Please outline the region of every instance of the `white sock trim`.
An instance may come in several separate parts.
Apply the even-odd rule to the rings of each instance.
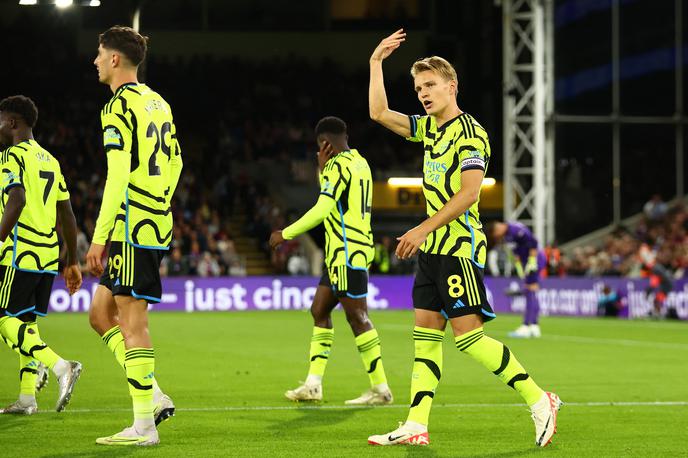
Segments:
[[[382,383],[375,385],[372,387],[374,391],[378,393],[382,393],[386,391],[389,391],[389,387],[387,383]]]
[[[59,378],[63,376],[69,371],[70,367],[69,363],[65,360],[64,359],[60,359],[54,366],[52,370],[57,377]]]
[[[313,374],[308,374],[308,375],[305,382],[306,385],[321,385],[322,383],[322,376]]]
[[[20,405],[24,407],[32,406],[36,405],[36,400],[35,395],[20,394],[18,400]]]
[[[427,425],[424,425],[420,423],[408,420],[403,424],[405,428],[414,432],[420,433],[428,431],[427,430]]]

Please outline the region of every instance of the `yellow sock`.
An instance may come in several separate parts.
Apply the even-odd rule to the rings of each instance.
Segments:
[[[119,365],[124,369],[125,352],[125,348],[124,339],[121,333],[120,326],[115,326],[106,332],[102,337],[102,339],[110,350],[112,351]]]
[[[506,384],[515,389],[529,406],[535,404],[543,394],[543,390],[535,383],[515,357],[505,345],[496,340],[484,335],[482,327],[455,338],[457,348],[470,356],[496,375]]]
[[[19,373],[20,381],[20,395],[35,396],[38,361],[31,357],[19,354],[19,363],[20,369]]]
[[[153,348],[132,348],[126,350],[125,359],[125,366],[126,376],[128,381],[130,394],[132,398],[135,424],[145,427],[154,426],[154,419],[153,414],[154,410],[153,397],[154,361],[155,363]]]
[[[316,327],[314,325],[310,348],[309,356],[310,358],[310,363],[308,375],[322,378],[325,372],[334,338],[334,330],[332,329]]]
[[[370,380],[371,386],[374,386],[387,383],[381,356],[381,348],[379,336],[375,328],[356,336],[355,341],[357,346],[362,360]]]
[[[411,404],[407,420],[426,425],[429,421],[429,416],[435,392],[440,380],[443,362],[442,343],[444,336],[444,331],[416,326],[413,332],[415,355],[411,384]]]
[[[0,318],[0,334],[15,345],[19,347],[23,353],[38,360],[51,369],[52,369],[61,358],[53,351],[41,340],[36,328],[29,327],[29,323],[25,323],[14,317],[5,317]]]

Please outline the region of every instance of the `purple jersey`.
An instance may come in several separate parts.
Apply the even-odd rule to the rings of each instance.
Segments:
[[[507,225],[507,231],[503,239],[510,245],[515,256],[519,259],[522,264],[525,264],[530,254],[530,249],[538,249],[538,243],[530,230],[523,224],[516,222],[509,222]]]
[[[534,249],[538,249],[537,256],[538,270],[543,269],[546,265],[546,257],[543,251],[539,249],[537,241],[531,231],[523,224],[516,222],[509,222],[507,225],[507,231],[504,237],[504,241],[510,245],[514,254],[525,268],[526,264],[530,255],[530,250]],[[528,284],[537,282],[538,272],[533,272],[525,279]]]

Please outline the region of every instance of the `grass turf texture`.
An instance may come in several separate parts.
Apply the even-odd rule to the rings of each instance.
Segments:
[[[542,387],[557,392],[564,402],[553,444],[542,450],[534,446],[534,429],[530,415],[515,392],[454,347],[453,338],[445,338],[443,375],[430,418],[430,447],[374,447],[366,444],[367,435],[391,432],[406,417],[413,355],[412,312],[379,312],[370,314],[381,336],[384,364],[397,405],[384,408],[344,408],[343,401],[357,396],[369,385],[343,312],[334,312],[335,341],[324,381],[325,402],[318,405],[294,404],[282,396],[306,376],[311,320],[307,312],[291,311],[193,314],[160,313],[151,315],[151,326],[156,352],[156,374],[162,389],[172,396],[178,409],[176,417],[160,426],[161,445],[148,449],[95,446],[94,438],[117,432],[131,423],[130,401],[124,375],[105,346],[89,328],[86,315],[53,315],[40,321],[42,337],[63,357],[81,360],[85,369],[66,412],[59,414],[52,411],[56,397],[56,379],[38,396],[40,413],[30,417],[0,415],[0,453],[1,457],[170,456],[417,456],[421,457],[622,456],[685,456],[688,425],[688,323],[556,318],[544,318],[542,340],[516,340],[505,335],[519,324],[519,317],[503,315],[485,327],[488,334],[505,342]],[[14,402],[18,392],[18,357],[6,348],[0,350],[0,404]],[[663,401],[681,401],[680,405],[651,405]]]

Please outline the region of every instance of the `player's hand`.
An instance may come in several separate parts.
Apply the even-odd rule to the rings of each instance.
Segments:
[[[272,233],[270,237],[269,242],[271,249],[276,250],[285,240],[280,229]]]
[[[319,169],[322,172],[324,169],[327,162],[335,155],[334,150],[332,146],[329,142],[325,141],[320,149],[317,154],[318,163]]]
[[[65,279],[65,283],[70,295],[72,295],[81,288],[82,282],[82,278],[81,271],[78,265],[74,263],[74,265],[67,266],[64,268],[63,275]]]
[[[525,275],[536,272],[538,271],[538,266],[537,257],[535,256],[530,256],[527,261],[525,268]]]
[[[105,247],[106,246],[100,244],[92,243],[87,253],[86,258],[87,266],[89,270],[94,276],[99,276],[103,274],[104,268],[102,264],[102,259]]]
[[[415,255],[421,245],[426,241],[428,234],[426,230],[419,225],[409,230],[403,236],[396,238],[399,242],[396,249],[396,256],[400,259],[407,259]]]
[[[377,61],[381,61],[386,58],[405,41],[406,34],[403,28],[398,30],[389,36],[383,39],[373,52],[370,58],[370,62]]]

